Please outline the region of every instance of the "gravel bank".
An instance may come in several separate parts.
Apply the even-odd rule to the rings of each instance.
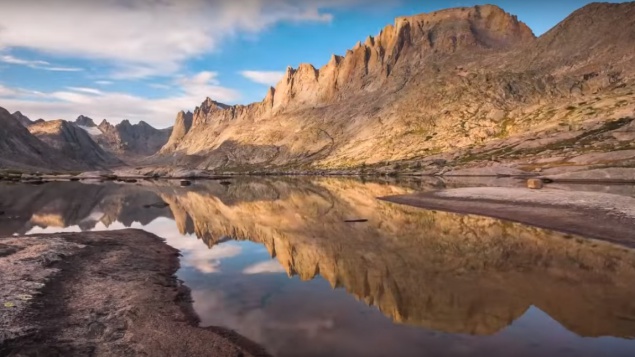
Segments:
[[[602,193],[571,191],[563,191],[550,189],[534,190],[522,188],[479,187],[477,188],[462,188],[410,195],[383,197],[379,199],[396,203],[409,205],[427,209],[481,215],[513,221],[591,238],[604,240],[635,248],[635,198],[624,196]]]
[[[178,282],[174,275],[179,266],[178,251],[170,247],[159,237],[139,230],[124,230],[111,232],[98,232],[0,238],[0,310],[0,356],[138,356],[267,356],[266,352],[256,344],[232,332],[217,328],[198,328],[198,319],[192,310],[189,290]]]

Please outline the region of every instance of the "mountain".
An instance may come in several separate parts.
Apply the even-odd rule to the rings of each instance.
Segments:
[[[27,127],[33,123],[27,116],[23,115],[20,111],[16,111],[11,115],[15,118],[25,127]]]
[[[75,121],[74,123],[79,126],[85,127],[89,128],[96,127],[96,125],[94,121],[90,118],[83,115],[80,115]]]
[[[193,121],[193,113],[181,111],[177,115],[172,131],[167,143],[161,148],[161,152],[162,151],[168,152],[178,146],[180,141],[184,138],[191,128]]]
[[[205,169],[248,170],[255,168],[345,169],[399,165],[436,172],[481,165],[505,165],[514,170],[533,170],[568,165],[570,160],[591,152],[605,154],[618,150],[635,149],[632,141],[618,139],[615,131],[635,132],[629,125],[634,111],[635,43],[635,2],[619,4],[591,4],[575,12],[547,33],[537,39],[528,27],[514,16],[493,5],[453,9],[399,18],[376,36],[357,44],[343,56],[334,55],[320,70],[303,63],[296,69],[290,67],[275,88],[270,88],[262,102],[248,105],[226,106],[208,99],[194,111],[191,129],[181,137],[183,130],[156,157],[157,162],[182,162]],[[544,161],[553,157],[562,158],[555,164]]]
[[[101,133],[93,136],[98,143],[112,153],[125,160],[136,159],[155,154],[160,148],[166,144],[173,128],[163,129],[157,129],[142,121],[137,124],[131,124],[127,119],[116,125],[113,125],[105,119],[95,128]]]
[[[20,169],[31,170],[71,170],[85,168],[86,166],[64,156],[58,151],[31,134],[27,128],[4,108],[0,108],[0,147],[0,168]]]
[[[62,120],[55,120],[31,125],[28,129],[30,133],[57,150],[66,157],[85,164],[89,167],[94,168],[105,168],[123,164],[120,160],[113,155],[103,150],[91,137],[87,132],[75,124]]]

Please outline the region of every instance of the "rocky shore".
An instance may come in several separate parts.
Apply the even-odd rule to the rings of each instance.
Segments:
[[[635,227],[635,198],[626,196],[594,192],[566,191],[554,189],[533,190],[525,188],[501,187],[470,187],[415,194],[384,197],[380,199],[390,202],[418,207],[426,209],[487,216],[531,225],[539,227],[611,242],[635,248],[635,239],[633,227]]]
[[[35,355],[40,356],[133,356],[137,355],[160,356],[268,356],[264,349],[236,333],[219,328],[199,328],[197,316],[192,309],[189,289],[182,285],[174,275],[179,266],[179,251],[170,247],[160,237],[138,230],[61,234],[0,238],[0,267],[2,274],[0,281],[0,355],[5,356]]]

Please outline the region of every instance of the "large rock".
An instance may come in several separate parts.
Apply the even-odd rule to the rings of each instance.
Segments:
[[[177,115],[177,117],[174,126],[173,126],[171,135],[166,144],[161,150],[162,151],[168,152],[172,150],[178,146],[180,142],[186,135],[189,131],[192,126],[193,120],[193,113],[181,111]]]

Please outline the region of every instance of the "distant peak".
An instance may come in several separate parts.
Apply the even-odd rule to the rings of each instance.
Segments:
[[[231,106],[216,101],[212,99],[209,97],[207,97],[200,107],[200,109],[206,112],[208,112],[215,109],[220,109],[220,110],[229,108]]]
[[[106,119],[103,119],[99,125],[99,127],[108,127],[112,126],[110,122]]]
[[[75,121],[75,124],[82,126],[91,127],[97,126],[96,125],[92,119],[88,117],[83,115],[79,115]]]

